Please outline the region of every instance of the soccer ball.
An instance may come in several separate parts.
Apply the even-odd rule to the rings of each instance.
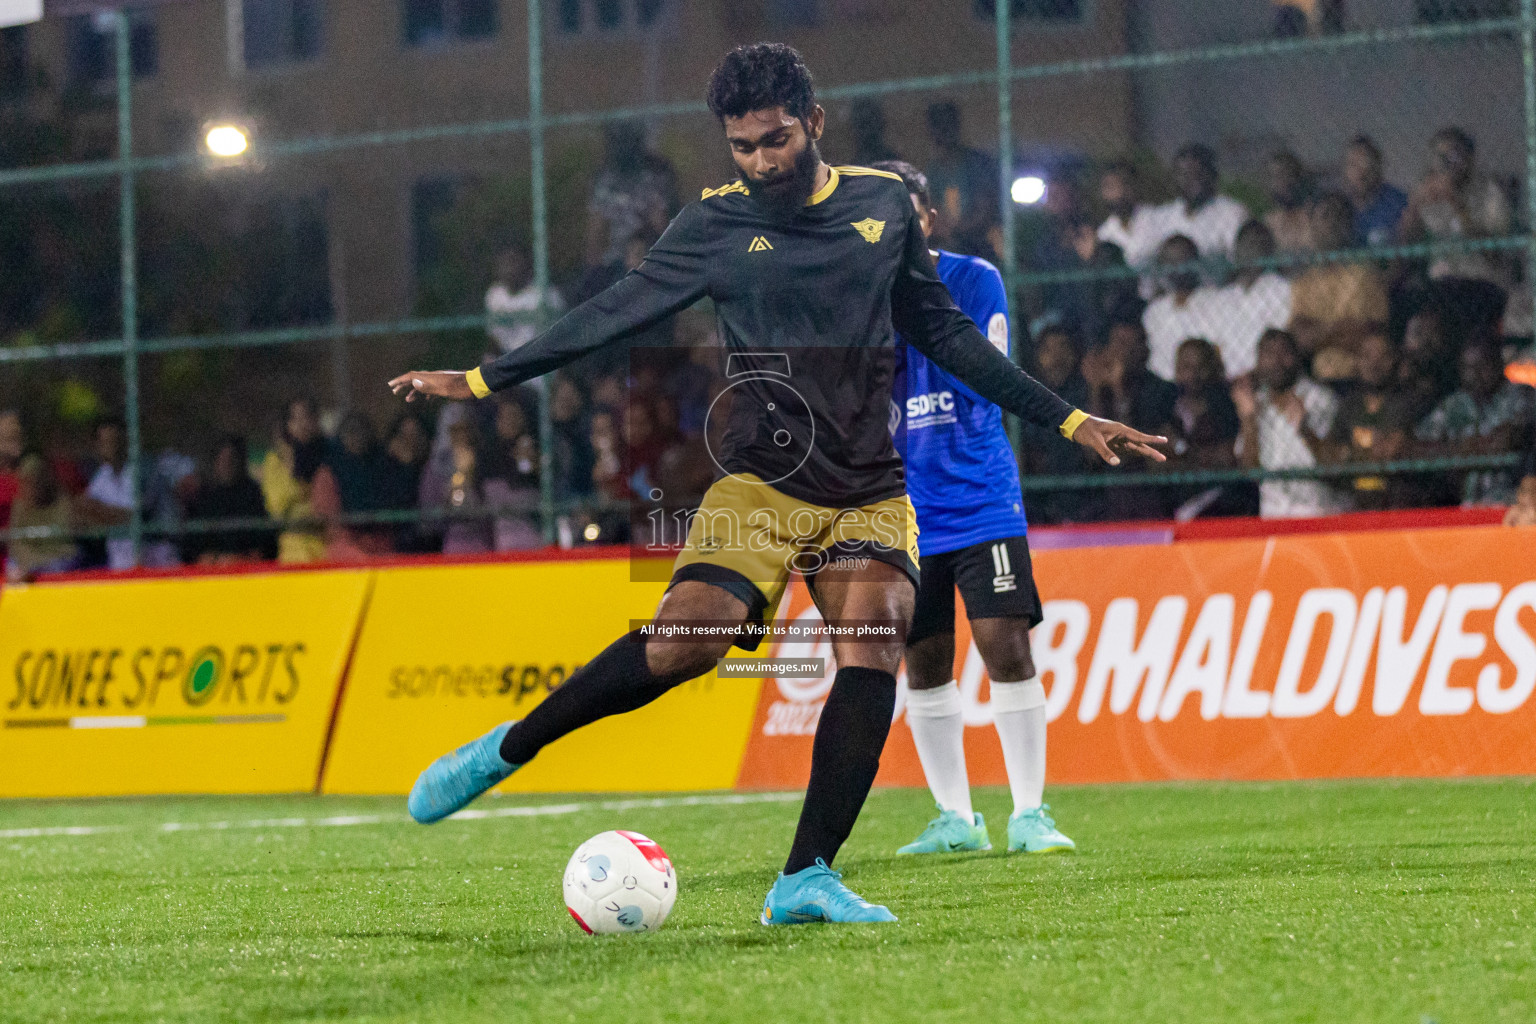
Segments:
[[[562,880],[566,906],[577,924],[588,934],[654,931],[660,928],[672,909],[677,893],[677,878],[670,860],[660,846],[645,836],[632,831],[617,830],[600,833],[579,846],[568,863]]]

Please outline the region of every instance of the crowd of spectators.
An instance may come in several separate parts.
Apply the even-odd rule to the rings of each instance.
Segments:
[[[552,501],[559,544],[627,541],[635,505],[671,510],[693,507],[711,480],[713,467],[704,439],[704,412],[712,396],[712,335],[696,321],[663,323],[625,346],[486,402],[407,410],[382,423],[359,410],[322,409],[308,396],[290,400],[268,437],[219,436],[196,459],[174,448],[140,458],[144,535],[137,564],[153,567],[260,560],[349,562],[393,553],[505,551],[543,546],[545,499]],[[132,541],[122,535],[134,502],[122,422],[101,420],[83,457],[43,458],[17,411],[0,411],[0,525],[38,529],[5,545],[7,572],[13,579],[84,568],[122,569],[136,564]],[[568,287],[573,302],[586,300],[635,267],[680,206],[675,173],[666,159],[649,150],[639,125],[618,122],[605,131],[605,155],[588,204],[585,269]],[[566,292],[553,285],[539,292],[528,248],[510,243],[498,254],[484,302],[488,318],[485,360],[516,349],[536,338],[540,324],[566,310]],[[546,388],[552,439],[545,493],[537,421]]]
[[[1135,292],[1106,305],[1085,283],[1039,289],[1033,300],[1036,370],[1049,381],[1087,384],[1086,407],[1171,436],[1174,454],[1166,466],[1136,465],[1141,470],[1306,469],[1350,463],[1522,452],[1536,426],[1536,394],[1509,365],[1530,363],[1531,305],[1519,262],[1509,249],[1486,243],[1515,232],[1511,191],[1478,168],[1474,139],[1454,126],[1432,136],[1426,176],[1408,193],[1387,182],[1381,152],[1370,138],[1358,135],[1344,147],[1333,186],[1289,151],[1276,152],[1267,166],[1267,208],[1260,213],[1221,191],[1215,154],[1197,143],[1182,148],[1172,163],[1176,198],[1160,205],[1139,200],[1139,177],[1131,164],[1111,164],[1099,175],[1100,218],[1092,233],[1109,254],[1080,245],[1037,246],[1034,269],[1081,269],[1114,264]],[[1192,489],[1174,486],[1071,491],[1030,500],[1037,519],[1050,522],[1246,513],[1275,518],[1430,505],[1507,505],[1516,497],[1519,473],[1498,469],[1479,472],[1337,475]],[[1022,456],[1029,473],[1051,474],[1101,472],[1091,460],[1043,432],[1031,431]],[[1048,211],[1056,238],[1076,239],[1093,216],[1069,185],[1062,208]],[[1383,255],[1360,249],[1398,246]]]
[[[1510,192],[1478,168],[1473,139],[1451,127],[1432,137],[1429,173],[1408,193],[1387,182],[1380,150],[1364,135],[1346,144],[1332,183],[1285,150],[1268,161],[1262,210],[1223,192],[1215,153],[1196,143],[1179,150],[1171,164],[1172,201],[1144,201],[1142,176],[1131,163],[1109,163],[1098,173],[1096,202],[1069,176],[1051,182],[1042,211],[1047,230],[1021,249],[1025,271],[1100,271],[1028,291],[1022,312],[1031,329],[1033,372],[1075,406],[1169,436],[1172,450],[1166,467],[1132,463],[1129,470],[1294,470],[1406,458],[1511,453],[1530,443],[1534,393],[1504,372],[1531,319],[1518,263],[1499,247],[1458,245],[1515,231]],[[349,562],[392,553],[502,551],[543,546],[548,506],[558,544],[625,542],[662,512],[693,508],[713,478],[705,414],[720,389],[718,343],[707,316],[683,314],[620,346],[489,401],[399,411],[387,422],[295,397],[267,437],[218,436],[203,452],[159,451],[140,459],[145,532],[139,563],[154,566],[260,560]],[[1031,521],[1053,523],[1222,515],[1304,516],[1438,504],[1510,505],[1510,522],[1536,522],[1536,464],[1519,471],[1372,473],[1203,485],[1184,481],[1029,493]],[[9,542],[6,565],[12,579],[93,566],[132,566],[133,544],[120,535],[134,501],[122,422],[101,420],[84,459],[42,454],[16,411],[0,412],[0,523],[37,531]],[[580,274],[539,291],[527,247],[506,245],[486,294],[486,360],[529,343],[543,323],[634,270],[680,205],[676,173],[634,124],[611,125],[587,213],[585,264]],[[926,114],[933,157],[926,166],[938,215],[936,244],[996,260],[1001,244],[996,158],[965,144],[958,106],[936,102]],[[1026,427],[1021,459],[1026,475],[1061,476],[1105,471],[1053,432]],[[881,105],[863,100],[850,111],[855,161],[891,158]],[[548,462],[541,461],[537,419],[546,402],[551,429]],[[1430,243],[1381,255],[1349,250]]]
[[[425,416],[413,410],[400,413],[381,430],[360,411],[325,416],[310,398],[294,399],[255,457],[241,435],[216,438],[199,460],[168,450],[142,460],[145,535],[139,564],[151,567],[225,564],[252,560],[354,562],[394,553],[471,553],[543,547],[536,390],[526,386],[487,402],[444,404]],[[601,374],[587,387],[563,372],[551,377],[552,487],[559,541],[564,545],[628,541],[633,515],[695,507],[712,478],[713,467],[703,437],[703,416],[679,414],[680,405],[707,403],[709,387],[687,350],[661,351],[629,381],[619,374]],[[37,453],[17,411],[0,411],[0,520],[15,528],[46,528],[86,536],[43,535],[11,539],[6,562],[10,579],[88,568],[123,569],[135,565],[131,541],[117,530],[129,521],[132,500],[122,424],[109,418],[96,425],[91,453],[84,460],[52,460]]]

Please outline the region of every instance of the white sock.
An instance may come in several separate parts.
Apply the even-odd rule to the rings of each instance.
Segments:
[[[1014,813],[1039,807],[1042,803],[1045,774],[1046,732],[1046,694],[1042,683],[1035,678],[1017,682],[992,682],[990,703],[1003,752],[1006,771],[1014,803]]]
[[[941,808],[958,812],[968,821],[974,820],[964,756],[963,739],[964,727],[961,700],[957,683],[953,679],[945,685],[927,690],[909,689],[906,698],[907,719],[927,782],[936,801]]]

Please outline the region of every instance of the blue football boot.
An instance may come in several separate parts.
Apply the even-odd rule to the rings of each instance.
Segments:
[[[520,766],[507,763],[500,755],[501,741],[514,723],[508,722],[496,727],[486,734],[437,759],[421,773],[411,791],[407,805],[411,817],[420,823],[427,824],[438,821],[463,808],[480,795],[508,777]]]
[[[898,849],[897,853],[901,855],[987,851],[992,848],[983,817],[980,813],[975,813],[972,821],[968,821],[961,813],[939,807],[940,815],[930,822],[918,839]]]
[[[1031,853],[1069,852],[1075,850],[1075,842],[1060,832],[1049,813],[1050,805],[1043,804],[1038,807],[1017,812],[1010,817],[1007,828],[1009,840],[1008,849],[1010,853],[1020,851]]]
[[[783,925],[815,922],[840,923],[877,923],[894,922],[898,919],[885,907],[867,902],[842,884],[840,873],[830,869],[823,859],[818,858],[814,865],[790,875],[780,874],[767,896],[760,919],[763,925]]]

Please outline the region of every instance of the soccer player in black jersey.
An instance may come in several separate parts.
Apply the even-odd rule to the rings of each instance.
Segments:
[[[695,519],[654,622],[724,626],[718,637],[661,639],[634,631],[613,642],[530,712],[432,763],[422,774],[407,803],[413,817],[426,824],[454,812],[531,760],[543,746],[599,718],[636,709],[715,666],[733,645],[756,647],[754,626],[770,620],[792,570],[801,572],[828,624],[891,623],[900,628],[877,638],[833,636],[835,675],[813,742],[811,777],[788,860],[765,901],[762,923],[893,921],[893,914],[852,894],[829,867],[855,822],[875,775],[892,716],[905,627],[912,617],[918,562],[916,524],[888,427],[895,332],[984,397],[1025,419],[1051,427],[1117,465],[1122,451],[1163,458],[1154,446],[1165,440],[1075,410],[1004,357],[955,306],[936,273],[906,187],[897,175],[865,168],[828,166],[817,149],[826,116],[815,100],[810,72],[792,47],[764,43],[733,49],[710,76],[707,101],[722,127],[741,177],[684,208],[634,272],[568,314],[530,344],[468,373],[411,371],[389,382],[396,394],[469,400],[517,385],[645,329],[706,296],[713,299],[725,348],[732,400],[716,455],[723,476],[710,488]]]

